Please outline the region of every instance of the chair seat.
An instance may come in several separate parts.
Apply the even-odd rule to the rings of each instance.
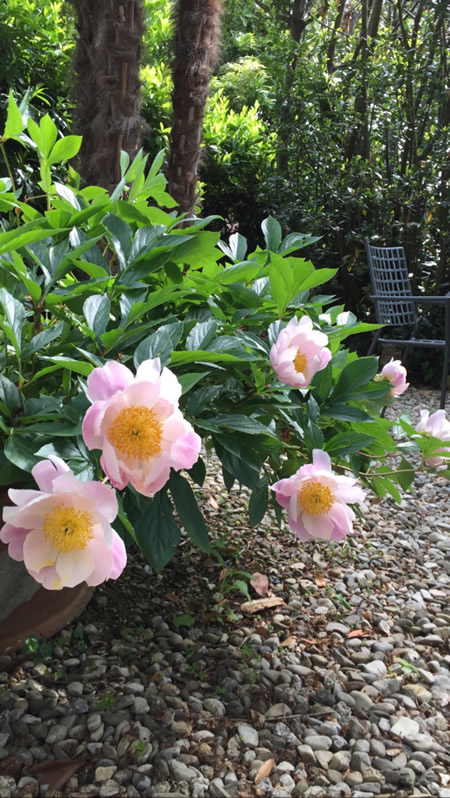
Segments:
[[[437,339],[422,339],[412,338],[408,339],[386,338],[378,337],[377,339],[379,343],[390,344],[394,344],[405,347],[408,346],[436,347],[441,348],[445,348],[446,344],[445,340]]]

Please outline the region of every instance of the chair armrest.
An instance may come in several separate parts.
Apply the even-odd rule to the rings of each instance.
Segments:
[[[370,299],[374,301],[389,301],[394,302],[398,301],[402,302],[406,302],[410,301],[416,304],[440,304],[445,305],[450,303],[450,293],[444,296],[423,296],[401,295],[371,295]]]

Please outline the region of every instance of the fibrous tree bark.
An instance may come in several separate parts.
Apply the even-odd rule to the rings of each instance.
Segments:
[[[172,100],[173,110],[168,171],[168,191],[178,204],[180,213],[192,214],[197,200],[198,170],[201,158],[202,126],[212,70],[218,58],[222,7],[220,0],[178,0],[175,39],[175,56],[173,70],[173,87]]]
[[[84,183],[103,186],[111,191],[120,180],[120,151],[125,150],[132,159],[138,150],[141,129],[139,63],[143,30],[141,0],[69,0],[76,11],[76,25],[78,36],[73,60],[75,109],[74,131],[84,137],[78,165]]]

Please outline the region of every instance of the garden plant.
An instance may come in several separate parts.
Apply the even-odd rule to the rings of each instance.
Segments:
[[[131,163],[124,153],[121,159],[122,178],[111,194],[99,186],[80,187],[77,173],[65,164],[77,154],[82,139],[76,136],[61,137],[48,114],[35,122],[25,103],[19,108],[11,93],[1,144],[6,175],[0,183],[2,226],[0,237],[0,326],[1,330],[0,423],[3,447],[0,464],[0,484],[8,488],[13,506],[4,509],[0,538],[37,581],[50,590],[118,577],[126,564],[126,550],[136,544],[156,571],[172,558],[183,529],[202,551],[210,550],[208,533],[192,484],[202,486],[212,453],[218,457],[227,489],[237,482],[250,490],[249,518],[256,527],[271,504],[281,524],[286,519],[302,541],[318,538],[338,541],[352,533],[355,514],[363,511],[366,490],[401,501],[401,492],[411,488],[416,466],[449,474],[450,426],[443,412],[425,408],[416,430],[406,417],[393,422],[381,416],[381,409],[406,390],[406,370],[395,360],[380,370],[377,357],[359,357],[344,346],[347,337],[377,328],[359,321],[330,295],[318,290],[337,274],[335,269],[317,269],[299,253],[313,238],[298,232],[283,237],[279,222],[268,216],[261,226],[266,246],[248,253],[246,239],[236,232],[226,244],[217,233],[205,230],[212,218],[194,219],[188,228],[174,212],[162,173],[163,151],[150,166],[141,151]],[[16,188],[6,155],[11,141],[39,157],[39,196],[24,196]]]

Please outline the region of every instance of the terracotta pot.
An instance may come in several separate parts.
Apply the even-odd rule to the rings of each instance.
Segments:
[[[23,563],[15,561],[9,557],[6,544],[0,543],[0,654],[9,653],[21,648],[28,637],[32,636],[48,638],[55,634],[79,615],[93,595],[94,589],[83,583],[74,588],[64,588],[58,591],[48,590],[40,586],[28,573]],[[10,503],[5,489],[0,492],[0,509]]]

